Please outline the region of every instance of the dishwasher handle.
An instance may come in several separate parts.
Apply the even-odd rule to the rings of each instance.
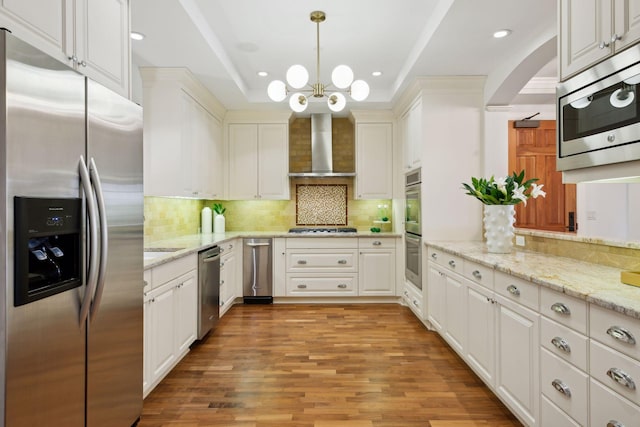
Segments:
[[[206,258],[204,258],[201,260],[205,263],[214,262],[220,259],[221,255],[219,254]]]
[[[253,247],[265,246],[269,246],[272,244],[268,242],[259,242],[257,243],[246,243],[246,246]]]

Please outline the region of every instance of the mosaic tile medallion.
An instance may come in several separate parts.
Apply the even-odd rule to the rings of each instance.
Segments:
[[[326,185],[316,184],[296,184],[296,225],[318,225],[347,226],[347,185],[339,184]]]

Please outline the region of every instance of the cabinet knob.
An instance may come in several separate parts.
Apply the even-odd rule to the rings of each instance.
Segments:
[[[307,287],[307,285],[305,284],[301,284],[297,285],[297,288],[302,289],[308,288]]]
[[[558,391],[568,397],[571,397],[571,392],[569,387],[560,380],[555,378],[552,382],[552,386]]]
[[[633,380],[629,375],[620,369],[615,367],[609,369],[606,374],[617,383],[632,390],[636,390],[635,382]]]
[[[83,60],[79,62],[79,66],[80,65],[84,67],[88,66],[87,65],[86,61]]]
[[[520,290],[514,285],[510,285],[507,287],[507,291],[511,294],[515,296],[520,296]]]
[[[635,345],[636,343],[635,337],[629,331],[624,328],[617,326],[612,326],[607,329],[606,333],[615,339],[623,342],[628,344]]]
[[[454,260],[450,260],[448,263],[450,267],[455,268],[456,266],[456,264]]]
[[[437,260],[437,253],[432,253],[431,255],[432,259]]]
[[[305,260],[299,260],[298,259],[297,264],[303,265],[307,264],[307,261]]]
[[[345,284],[338,284],[338,286],[337,287],[341,289],[343,289],[347,288],[347,285]]]
[[[479,270],[474,270],[472,273],[473,277],[479,280],[483,277],[482,276]]]
[[[570,346],[566,340],[560,337],[556,337],[552,338],[551,343],[557,348],[562,351],[566,353],[571,353],[571,350]]]
[[[609,47],[609,43],[604,41],[601,41],[599,45],[598,44],[599,49],[604,49],[608,47]]]
[[[382,244],[382,242],[380,241],[374,241],[372,244],[372,245],[377,246],[381,246]]]
[[[77,56],[73,55],[68,57],[68,60],[72,61],[73,63],[77,63],[78,61],[78,60]]]
[[[224,280],[220,280],[220,286],[223,286],[224,284]]]
[[[615,420],[611,420],[607,423],[606,427],[625,427],[623,424]]]
[[[616,33],[614,33],[611,39],[611,43],[615,43],[617,41],[622,40],[622,36],[621,36]]]
[[[343,264],[341,265],[347,264],[347,260],[345,259],[340,259],[342,260],[338,260],[338,264]]]
[[[571,313],[570,309],[564,304],[559,302],[555,303],[551,305],[551,310],[552,310],[557,313],[563,315],[570,315]]]

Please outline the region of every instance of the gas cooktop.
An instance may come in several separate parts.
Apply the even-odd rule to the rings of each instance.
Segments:
[[[350,227],[297,227],[289,229],[289,233],[296,233],[319,234],[347,233],[356,233],[358,229]]]

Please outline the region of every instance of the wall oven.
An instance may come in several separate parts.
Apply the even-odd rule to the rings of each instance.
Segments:
[[[557,166],[558,170],[568,170],[640,159],[640,45],[636,45],[615,55],[559,85],[557,89],[558,103],[558,137]]]
[[[421,235],[421,169],[413,170],[405,175],[405,275],[406,279],[420,289],[422,289],[422,259],[421,254],[422,250]]]

